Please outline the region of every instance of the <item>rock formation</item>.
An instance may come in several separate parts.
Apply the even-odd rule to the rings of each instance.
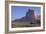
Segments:
[[[34,23],[35,19],[35,17],[34,10],[30,9],[29,8],[25,16],[20,19],[13,20],[15,21],[13,22],[20,21],[29,21],[33,23]]]

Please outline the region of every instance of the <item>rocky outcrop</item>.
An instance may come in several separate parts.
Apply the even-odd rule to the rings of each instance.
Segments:
[[[35,17],[35,15],[34,10],[30,9],[29,8],[25,16],[19,19],[14,20],[13,22],[30,22],[30,24],[33,23],[37,23]]]

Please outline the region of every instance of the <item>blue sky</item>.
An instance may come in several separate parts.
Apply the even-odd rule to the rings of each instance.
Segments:
[[[20,18],[25,16],[27,11],[28,11],[29,8],[33,10],[34,10],[34,11],[36,15],[40,15],[40,12],[41,8],[39,7],[34,7],[22,6],[12,6],[11,10],[12,12],[11,11],[11,16],[12,20],[19,19],[20,19]]]

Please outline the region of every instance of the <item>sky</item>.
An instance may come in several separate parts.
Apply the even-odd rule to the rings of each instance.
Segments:
[[[19,19],[20,19],[20,18],[25,16],[27,11],[29,10],[27,9],[31,9],[34,10],[35,14],[36,15],[40,15],[41,8],[39,7],[35,7],[23,6],[11,6],[11,18],[12,20]]]

